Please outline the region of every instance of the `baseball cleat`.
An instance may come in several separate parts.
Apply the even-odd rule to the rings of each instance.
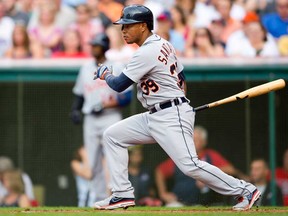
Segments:
[[[115,197],[111,196],[101,201],[94,203],[94,208],[101,210],[111,210],[119,208],[128,209],[126,208],[135,206],[135,199],[133,198],[129,198]]]
[[[259,190],[255,189],[251,195],[250,193],[250,195],[238,198],[238,205],[237,203],[234,207],[233,205],[233,210],[238,211],[243,211],[251,209],[254,203],[260,198],[261,194],[261,192]]]

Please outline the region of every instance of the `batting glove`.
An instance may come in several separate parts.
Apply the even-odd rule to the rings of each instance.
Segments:
[[[95,75],[94,80],[98,78],[101,78],[99,79],[103,80],[105,79],[105,75],[108,73],[111,73],[108,68],[108,67],[102,64],[99,64],[97,70],[94,75]]]

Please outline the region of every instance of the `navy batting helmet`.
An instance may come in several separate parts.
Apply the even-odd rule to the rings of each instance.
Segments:
[[[150,9],[142,5],[131,5],[127,6],[123,9],[121,17],[118,21],[114,22],[114,24],[127,24],[142,23],[146,23],[148,28],[150,31],[153,30],[153,14]]]
[[[94,46],[100,45],[99,46],[103,47],[104,52],[106,52],[110,47],[110,41],[108,36],[104,33],[99,33],[101,34],[97,34],[90,42],[91,45]]]

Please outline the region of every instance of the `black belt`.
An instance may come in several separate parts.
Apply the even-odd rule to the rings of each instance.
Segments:
[[[151,110],[150,108],[150,114],[154,113],[158,111],[171,107],[172,107],[173,103],[176,106],[180,104],[180,102],[181,101],[182,101],[182,103],[188,102],[188,100],[184,97],[179,98],[177,98],[171,101],[163,102],[165,103],[160,103],[159,108],[161,109],[159,110],[157,110],[154,106]],[[179,99],[181,100],[180,101],[179,100]]]

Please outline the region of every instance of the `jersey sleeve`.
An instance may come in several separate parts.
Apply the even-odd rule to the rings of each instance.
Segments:
[[[151,55],[151,50],[149,53],[149,47],[146,48],[140,47],[136,52],[129,63],[127,65],[123,71],[124,74],[129,78],[136,83],[146,74],[152,70],[153,66],[152,62],[155,62],[155,60],[153,60],[153,55]]]

